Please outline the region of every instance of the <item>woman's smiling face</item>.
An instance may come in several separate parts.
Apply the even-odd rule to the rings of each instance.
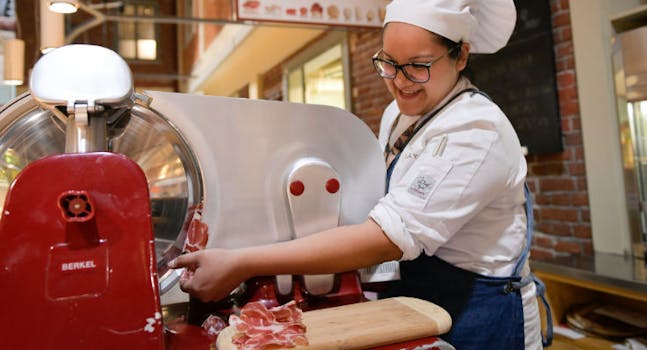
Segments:
[[[433,109],[451,90],[457,82],[460,72],[466,66],[469,45],[463,43],[460,56],[455,60],[448,55],[448,49],[442,42],[440,37],[426,30],[416,26],[399,22],[390,22],[383,30],[383,48],[381,57],[399,64],[414,63],[426,63],[438,59],[430,68],[430,79],[424,83],[415,83],[407,79],[399,70],[394,79],[384,79],[388,89],[396,100],[401,113],[412,116],[421,115]]]

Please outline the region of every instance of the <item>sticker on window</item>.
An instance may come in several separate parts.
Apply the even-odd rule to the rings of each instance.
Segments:
[[[427,196],[431,191],[434,187],[435,183],[436,182],[432,176],[428,175],[419,175],[412,181],[408,189],[408,192],[413,195],[423,199],[427,197]]]

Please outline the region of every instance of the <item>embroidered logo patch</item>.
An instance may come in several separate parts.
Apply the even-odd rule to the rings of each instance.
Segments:
[[[413,180],[408,189],[409,193],[423,199],[426,198],[433,188],[435,184],[435,180],[431,176],[427,175],[419,175]]]

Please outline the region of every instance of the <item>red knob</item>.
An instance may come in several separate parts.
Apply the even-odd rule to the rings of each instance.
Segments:
[[[290,188],[290,193],[294,195],[295,196],[299,196],[302,194],[303,194],[305,187],[303,183],[301,181],[297,180],[298,181],[293,181],[290,185],[289,190]]]
[[[94,218],[94,205],[88,193],[83,190],[69,190],[61,193],[58,197],[58,202],[57,204],[65,221],[70,222],[86,222]]]
[[[327,181],[325,186],[327,191],[332,194],[337,193],[340,187],[340,184],[338,180],[334,178],[332,178]]]

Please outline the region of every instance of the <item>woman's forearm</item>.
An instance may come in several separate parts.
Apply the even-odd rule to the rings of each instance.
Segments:
[[[375,222],[369,220],[361,224],[339,227],[294,240],[273,244],[235,249],[223,249],[213,248],[179,256],[168,264],[170,268],[186,268],[180,280],[181,288],[204,301],[221,299],[242,282],[252,277],[288,274],[322,274],[349,271],[381,262],[401,258],[402,252],[387,237]]]
[[[294,240],[263,246],[243,248],[237,254],[242,268],[247,274],[256,276],[261,275],[294,274],[317,274],[334,273],[353,270],[372,265],[385,261],[399,259],[402,253],[398,247],[393,244],[374,221],[368,220],[361,224],[339,227]]]

